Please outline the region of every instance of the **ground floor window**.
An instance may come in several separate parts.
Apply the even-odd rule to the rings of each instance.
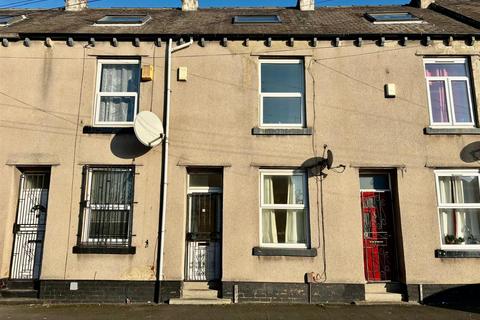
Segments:
[[[261,244],[265,246],[293,247],[306,248],[308,240],[308,226],[307,185],[305,172],[296,170],[261,170],[261,204],[260,208],[261,222]]]
[[[133,208],[134,176],[134,168],[130,166],[108,167],[86,166],[84,180],[84,198],[81,215],[81,244],[89,246],[129,246],[131,243],[131,228]]]
[[[477,170],[438,170],[436,173],[438,210],[439,214],[441,240],[442,248],[447,249],[480,249],[480,187],[479,180],[480,172]]]

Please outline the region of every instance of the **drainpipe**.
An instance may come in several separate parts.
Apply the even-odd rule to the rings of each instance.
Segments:
[[[168,176],[169,145],[169,136],[170,128],[169,124],[171,101],[171,62],[173,53],[188,47],[193,43],[193,38],[190,38],[190,41],[176,47],[172,47],[172,39],[170,38],[168,42],[167,57],[166,65],[167,63],[166,76],[166,99],[164,120],[165,132],[164,142],[162,175],[163,179],[162,188],[161,187],[162,200],[161,204],[162,206],[160,222],[161,224],[159,235],[160,239],[160,244],[157,254],[157,271],[156,278],[157,282],[156,287],[156,296],[157,302],[159,302],[160,294],[160,282],[163,277],[163,263],[165,228],[165,220],[167,204]]]

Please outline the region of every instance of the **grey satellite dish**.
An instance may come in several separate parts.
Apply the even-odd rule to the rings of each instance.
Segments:
[[[134,131],[137,138],[143,145],[150,147],[154,147],[160,144],[164,137],[163,125],[160,119],[153,112],[145,111],[141,111],[137,116],[134,123]]]

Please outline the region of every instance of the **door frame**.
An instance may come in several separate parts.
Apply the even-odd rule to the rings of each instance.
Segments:
[[[187,181],[186,206],[186,222],[184,236],[187,234],[191,226],[191,199],[192,199],[191,195],[198,194],[218,194],[221,196],[220,207],[218,211],[217,222],[220,228],[220,239],[218,242],[219,249],[218,278],[212,281],[221,281],[223,274],[223,206],[224,201],[223,200],[224,172],[223,168],[213,167],[191,167],[187,169]],[[219,173],[222,177],[222,187],[190,187],[190,173],[200,173],[204,174],[213,173]],[[184,281],[189,282],[204,282],[210,280],[187,280],[188,264],[188,240],[185,239],[184,262],[184,271],[183,273]]]
[[[398,192],[397,169],[393,168],[371,169],[359,169],[359,181],[361,176],[376,175],[387,175],[389,189],[365,189],[359,188],[360,204],[361,223],[363,267],[365,276],[365,281],[368,283],[379,283],[404,281],[404,257],[403,253],[401,225]],[[376,281],[368,280],[366,276],[365,263],[364,229],[363,214],[362,200],[361,196],[362,192],[390,192],[390,204],[392,229],[393,249],[394,269],[390,280],[382,280]]]
[[[16,195],[17,199],[16,203],[14,224],[12,225],[13,235],[12,248],[10,254],[9,272],[8,279],[18,281],[32,281],[36,282],[40,281],[43,262],[43,254],[45,242],[46,230],[48,214],[48,209],[50,197],[51,175],[51,166],[28,166],[26,167],[17,167],[17,169],[20,174],[18,175],[16,180],[18,184],[18,187]],[[47,185],[47,195],[46,206],[45,221],[43,233],[43,239],[42,250],[38,267],[38,278],[35,278],[35,261],[33,267],[31,279],[18,279],[12,278],[13,274],[13,268],[15,248],[17,240],[16,233],[14,229],[17,224],[18,218],[19,218],[20,198],[22,194],[23,184],[23,175],[27,174],[29,173],[45,174],[48,180]]]

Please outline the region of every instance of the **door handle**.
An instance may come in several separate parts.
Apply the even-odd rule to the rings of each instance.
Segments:
[[[207,242],[200,242],[199,241],[198,246],[203,246],[204,247],[209,246],[209,243]]]

